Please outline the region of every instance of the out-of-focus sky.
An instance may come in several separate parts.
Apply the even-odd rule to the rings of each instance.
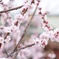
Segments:
[[[41,1],[41,5],[45,10],[49,11],[50,15],[59,15],[59,0],[41,0],[42,2]],[[20,5],[24,3],[23,2],[26,0],[15,0],[14,4],[15,6],[15,7]],[[9,0],[2,0],[7,4]],[[0,12],[2,10],[0,5]]]
[[[59,15],[59,0],[42,0],[42,4],[44,8],[45,7],[47,11],[50,11],[48,12],[52,15]]]

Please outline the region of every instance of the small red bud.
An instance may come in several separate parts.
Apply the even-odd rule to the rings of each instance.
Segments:
[[[49,24],[48,23],[48,22],[44,20],[43,23]]]
[[[37,3],[37,7],[39,4],[40,3]]]
[[[25,8],[21,11],[24,12],[26,9]]]
[[[41,18],[44,19],[44,16]]]
[[[32,0],[31,4],[34,3],[34,0]]]
[[[42,14],[40,11],[39,14]]]
[[[42,10],[42,8],[39,8],[39,10]]]
[[[18,21],[14,24],[17,26],[18,25]]]
[[[59,34],[59,32],[56,33]]]

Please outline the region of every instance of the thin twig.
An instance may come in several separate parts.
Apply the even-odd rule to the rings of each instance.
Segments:
[[[16,10],[23,7],[25,5],[20,6],[15,8],[13,8],[8,10],[0,11],[0,13],[3,13],[11,11]]]
[[[28,45],[24,47],[18,49],[18,51],[19,51],[26,48],[34,46],[35,44],[34,43],[29,45]]]

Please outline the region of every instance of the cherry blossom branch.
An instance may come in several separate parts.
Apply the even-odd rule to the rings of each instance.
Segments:
[[[24,31],[24,33],[21,38],[19,42],[16,47],[16,53],[14,58],[16,58],[16,56],[17,56],[19,52],[17,52],[17,47],[21,42],[24,37],[28,27],[30,24],[36,12],[37,8],[37,5],[36,8],[31,18],[30,19],[30,20],[26,27]],[[33,46],[31,45],[28,46],[20,49],[24,49],[30,46]]]
[[[26,27],[22,36],[20,40],[13,51],[12,53],[11,51],[11,54],[9,56],[15,52],[16,50],[16,53],[17,51],[16,56],[18,55],[17,48],[19,44],[20,44],[24,37],[28,27],[30,24],[36,12],[37,8],[37,5],[33,14],[29,20],[29,21]],[[22,49],[24,49],[28,47],[29,46],[21,48]],[[34,44],[33,43],[33,45],[34,45]]]
[[[29,48],[35,45],[35,43],[34,43],[27,45],[18,49],[17,50],[15,56],[15,57],[12,58],[15,59],[16,59],[16,57],[18,54],[20,50],[24,49]],[[12,57],[11,54],[10,56]]]
[[[25,5],[20,6],[12,9],[11,9],[3,11],[0,11],[0,13],[3,13],[11,11],[16,10],[23,7]]]
[[[28,27],[30,24],[35,14],[37,7],[36,8],[34,12],[27,25],[21,38],[19,42],[16,47],[16,49],[19,44],[20,42],[21,44],[21,42],[24,37]]]
[[[13,59],[16,59],[16,57],[18,54],[20,50],[24,49],[29,48],[35,45],[35,43],[34,43],[27,45],[16,50],[15,58],[14,56]],[[10,56],[12,57],[13,56],[9,55]]]
[[[35,43],[33,43],[28,45],[27,45],[18,49],[17,48],[17,52],[18,52],[23,49],[25,49],[31,47],[35,45]],[[7,55],[10,56],[12,55]]]

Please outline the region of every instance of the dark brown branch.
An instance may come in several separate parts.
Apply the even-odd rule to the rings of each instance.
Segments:
[[[0,11],[0,13],[3,13],[11,11],[16,10],[23,7],[23,5],[12,9],[11,9],[3,11]]]

